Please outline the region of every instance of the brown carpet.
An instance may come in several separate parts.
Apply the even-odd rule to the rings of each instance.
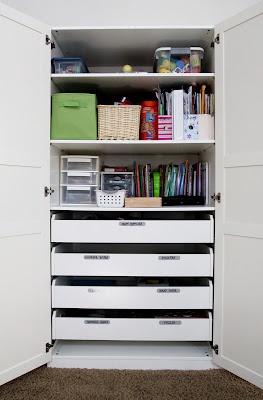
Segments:
[[[168,370],[158,371],[124,370],[57,369],[42,367],[0,387],[0,400],[123,400],[199,400],[263,400],[263,391],[230,373],[224,370],[215,369],[203,371],[176,371]]]

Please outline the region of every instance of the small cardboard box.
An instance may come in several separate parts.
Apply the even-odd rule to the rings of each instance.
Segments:
[[[214,116],[207,114],[184,114],[184,125],[183,140],[214,140],[215,137],[214,132]]]
[[[172,140],[172,116],[170,115],[159,115],[158,118],[158,140]]]
[[[125,198],[125,207],[129,207],[133,208],[140,207],[162,207],[162,198],[160,197],[134,197],[132,198]]]

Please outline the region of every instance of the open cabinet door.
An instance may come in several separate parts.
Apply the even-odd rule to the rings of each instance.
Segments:
[[[0,325],[0,385],[48,362],[52,356],[46,350],[46,345],[51,339],[50,304],[50,286],[49,197],[44,196],[44,187],[49,185],[49,129],[50,45],[46,45],[46,35],[51,34],[44,25],[0,3],[0,35],[1,39],[0,88],[0,260]]]
[[[263,57],[263,2],[216,27],[215,34],[219,43],[215,43],[216,63],[216,192],[221,193],[221,202],[216,204],[216,230],[215,241],[216,245],[215,272],[214,340],[213,344],[218,346],[218,354],[214,354],[214,362],[259,387],[263,388],[263,202],[263,130],[262,126],[263,106],[263,77],[262,73]]]

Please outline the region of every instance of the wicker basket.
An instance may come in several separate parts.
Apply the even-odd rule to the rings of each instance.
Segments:
[[[139,140],[140,114],[141,106],[137,105],[129,105],[125,106],[117,105],[98,105],[98,140]]]

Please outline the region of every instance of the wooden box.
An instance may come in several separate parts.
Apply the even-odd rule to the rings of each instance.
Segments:
[[[136,197],[132,198],[125,198],[125,207],[162,207],[162,198],[160,197]]]

